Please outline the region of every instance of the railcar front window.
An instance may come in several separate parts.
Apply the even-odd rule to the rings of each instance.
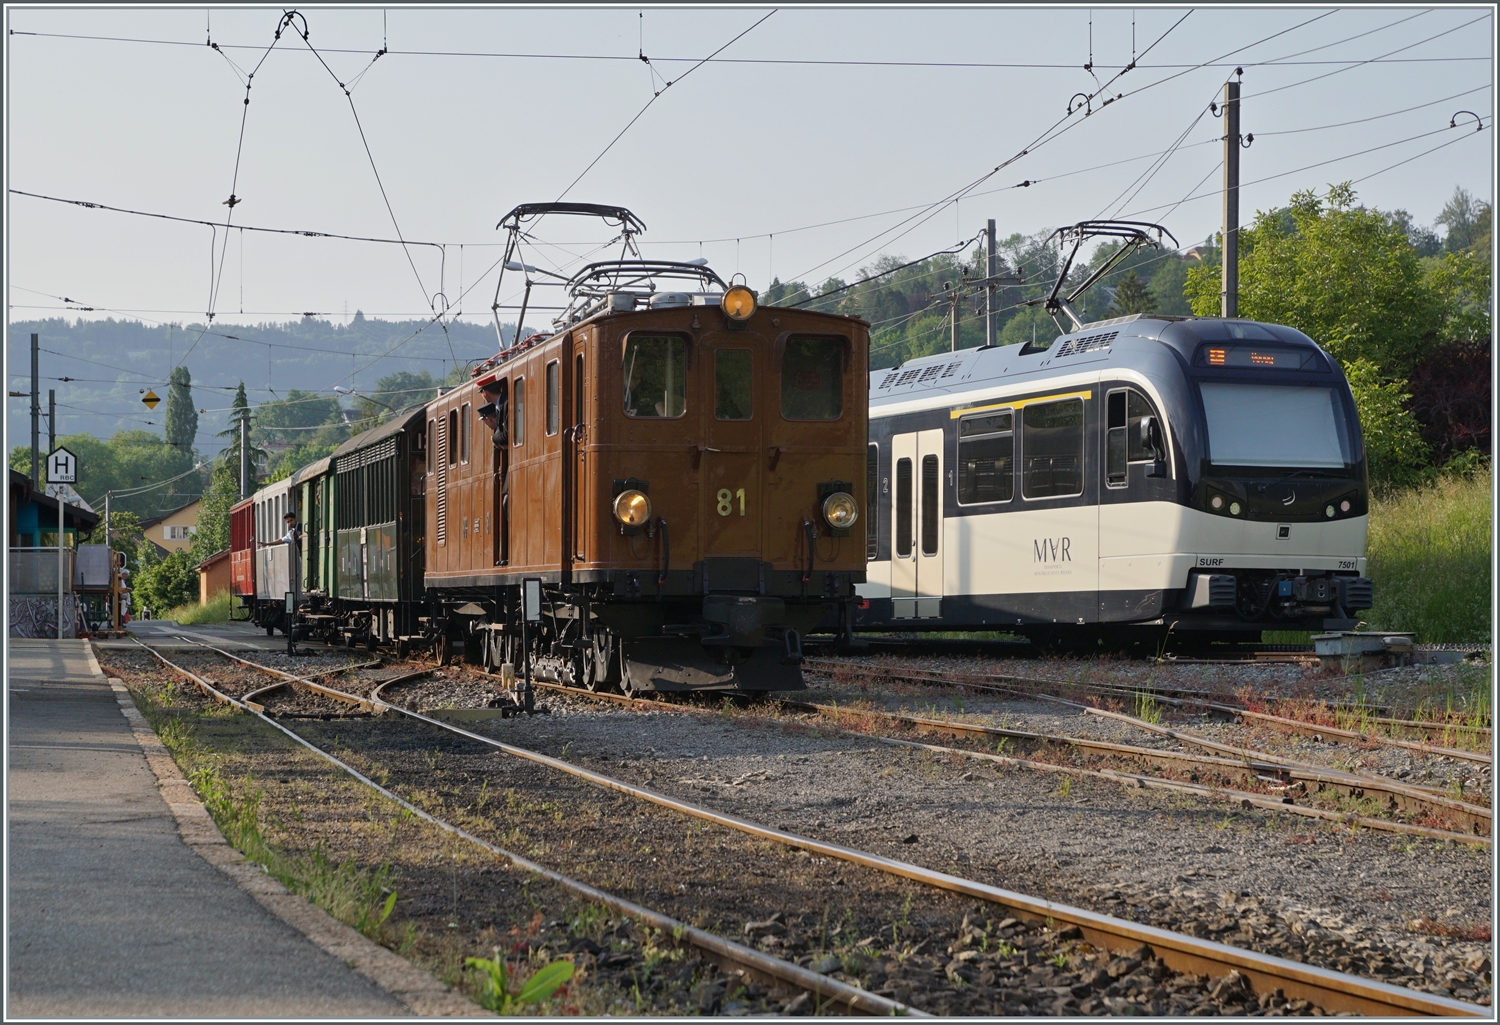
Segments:
[[[752,416],[752,352],[747,349],[722,349],[715,353],[716,420],[749,420]]]
[[[783,354],[781,370],[781,400],[783,417],[790,420],[838,420],[842,414],[842,360],[843,340],[835,338],[794,337],[787,340]]]
[[[1210,462],[1219,466],[1293,467],[1342,469],[1354,463],[1350,429],[1340,396],[1331,387],[1271,385],[1225,381],[1199,381],[1207,421]]]
[[[627,342],[624,354],[624,410],[627,416],[639,418],[674,418],[685,413],[686,347],[684,338],[673,336],[632,335]]]
[[[1028,404],[1023,411],[1023,496],[1028,499],[1076,496],[1082,493],[1084,437],[1084,408],[1082,398]]]
[[[962,418],[959,422],[958,441],[958,502],[965,505],[1007,501],[1012,500],[1014,488],[1014,446],[1013,411],[1007,410]]]

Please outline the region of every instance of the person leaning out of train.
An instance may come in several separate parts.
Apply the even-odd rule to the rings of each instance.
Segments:
[[[286,544],[293,547],[300,541],[301,535],[294,513],[288,512],[283,517],[286,528],[284,535],[274,542],[257,541],[258,547],[265,547],[275,544]]]

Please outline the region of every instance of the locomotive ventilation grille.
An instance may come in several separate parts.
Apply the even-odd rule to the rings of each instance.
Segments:
[[[1108,350],[1113,339],[1118,336],[1118,330],[1065,341],[1060,347],[1053,358],[1060,358],[1066,356],[1101,350]]]
[[[917,386],[929,384],[934,381],[948,378],[956,374],[962,365],[962,361],[945,364],[936,364],[921,368],[892,370],[882,380],[877,389],[892,389],[910,385]]]

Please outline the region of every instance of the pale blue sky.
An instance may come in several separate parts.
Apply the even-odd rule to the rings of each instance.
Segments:
[[[1284,202],[1293,191],[1356,178],[1361,200],[1430,223],[1457,184],[1491,199],[1494,132],[1446,128],[1456,110],[1475,111],[1491,124],[1494,22],[1488,7],[1364,8],[781,9],[661,96],[567,196],[630,206],[647,223],[646,256],[707,258],[725,275],[740,270],[757,289],[769,279],[848,277],[882,253],[915,258],[974,234],[993,216],[1003,232],[1034,232],[1105,214],[1161,220],[1187,245],[1217,229],[1221,121],[1202,113],[1239,62],[1244,68],[1243,128],[1257,139],[1242,155],[1244,216]],[[619,9],[305,9],[313,44],[323,49],[333,76],[288,32],[255,75],[240,161],[235,223],[388,237],[394,231],[338,79],[352,80],[385,41],[391,49],[360,78],[352,97],[395,215],[407,239],[450,243],[444,272],[434,249],[412,248],[416,275],[398,247],[251,234],[231,236],[216,309],[222,322],[279,320],[306,310],[390,317],[424,315],[439,284],[453,299],[498,257],[496,220],[517,202],[554,200],[662,86],[763,18],[773,8]],[[204,43],[210,18],[204,9],[35,9],[7,8],[7,176],[9,188],[196,218],[225,218],[245,93],[239,71]],[[10,320],[56,315],[54,294],[157,321],[200,321],[210,299],[209,229],[58,205],[12,194],[6,198]],[[1090,19],[1097,78],[1107,81],[1133,54],[1164,38],[1107,92],[1126,97],[1094,113],[919,224],[907,209],[951,196],[1017,153],[1065,115],[1070,96],[1099,88],[1088,71]],[[211,36],[240,69],[252,68],[270,42],[281,8],[212,11]],[[531,254],[563,265],[600,235],[554,219],[540,233],[559,247]],[[1046,64],[1045,68],[764,63],[768,61]],[[1135,192],[1152,159],[1069,173],[1165,150],[1182,136],[1184,145]],[[465,320],[486,318],[494,277],[462,299]],[[568,55],[609,60],[413,54],[409,51]],[[26,32],[181,41],[181,45],[56,38]]]

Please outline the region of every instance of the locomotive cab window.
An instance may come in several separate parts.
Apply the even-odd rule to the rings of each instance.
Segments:
[[[1141,425],[1144,418],[1155,415],[1149,400],[1142,394],[1132,389],[1110,391],[1107,398],[1106,482],[1109,487],[1124,487],[1127,483],[1127,463],[1153,461],[1154,454],[1142,434]]]
[[[464,403],[461,410],[459,436],[459,456],[460,462],[467,463],[470,457],[471,414],[471,404]]]
[[[513,410],[512,436],[513,444],[518,447],[523,444],[525,435],[525,415],[526,405],[525,382],[524,377],[517,377],[514,384],[512,404]]]
[[[560,421],[559,362],[555,360],[546,364],[545,380],[546,392],[546,434],[550,436],[557,433]]]
[[[659,335],[631,335],[627,341],[624,353],[624,410],[627,416],[638,418],[677,418],[685,413],[686,343],[682,337]]]
[[[722,349],[715,352],[715,417],[719,420],[748,420],[752,418],[752,352],[747,349]]]
[[[781,404],[783,417],[790,420],[836,420],[841,417],[843,392],[842,370],[844,339],[821,337],[792,337],[787,340],[782,357],[781,376]]]
[[[1081,397],[1062,400],[1029,404],[1023,408],[1022,441],[1023,497],[1031,499],[1078,496],[1083,492],[1084,408]]]
[[[963,505],[1010,501],[1014,491],[1014,414],[1011,409],[961,418],[958,430],[958,502]]]
[[[426,470],[429,475],[434,471],[434,454],[436,451],[435,439],[436,431],[436,421],[433,419],[429,419],[427,425],[427,438],[425,447],[426,451]]]
[[[458,461],[458,447],[456,443],[458,432],[458,410],[450,410],[448,414],[447,445],[447,451],[446,455],[448,466],[454,466]]]

